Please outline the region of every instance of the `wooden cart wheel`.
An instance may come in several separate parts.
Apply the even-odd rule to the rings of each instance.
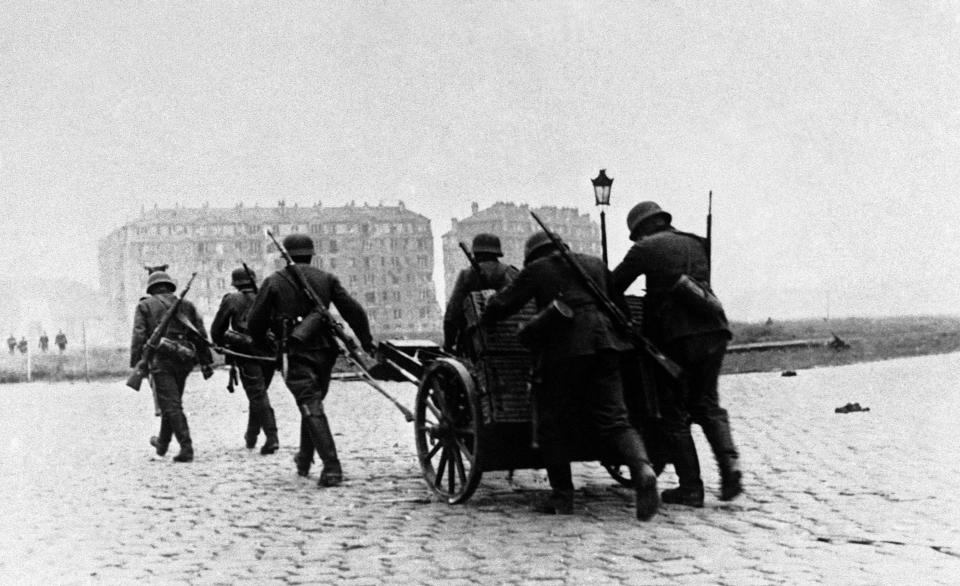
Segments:
[[[467,501],[478,486],[482,473],[477,461],[480,448],[480,411],[476,389],[472,377],[463,364],[453,358],[440,358],[430,364],[420,382],[415,409],[415,437],[418,457],[425,480],[433,492],[451,504],[459,504]]]
[[[629,468],[625,465],[619,464],[617,465],[602,463],[603,466],[611,477],[620,485],[626,487],[633,487],[633,483],[631,478]]]

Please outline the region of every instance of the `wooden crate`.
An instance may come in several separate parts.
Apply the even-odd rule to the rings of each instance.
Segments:
[[[486,292],[474,292],[465,301],[465,311],[472,347],[473,373],[480,387],[481,407],[485,424],[502,423],[529,422],[531,417],[531,405],[529,389],[531,358],[530,352],[520,344],[517,338],[517,330],[535,314],[535,307],[532,302],[511,317],[490,326],[479,326],[479,318],[490,295]]]

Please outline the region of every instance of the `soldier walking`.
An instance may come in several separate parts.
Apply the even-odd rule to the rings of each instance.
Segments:
[[[44,331],[39,338],[39,346],[42,352],[46,353],[48,351],[49,343],[49,338]]]
[[[249,333],[257,344],[266,344],[268,331],[273,332],[281,347],[287,365],[284,379],[301,412],[300,446],[295,458],[298,475],[308,476],[315,450],[324,465],[317,486],[326,487],[339,485],[343,479],[343,472],[323,402],[329,389],[330,378],[338,353],[337,343],[330,332],[322,328],[312,339],[299,340],[290,335],[299,323],[314,310],[313,304],[298,284],[291,267],[285,267],[266,278],[250,310],[248,321]],[[315,291],[325,306],[334,305],[358,337],[364,350],[370,354],[374,349],[367,316],[362,306],[347,293],[337,277],[310,265],[315,250],[312,238],[303,234],[291,234],[284,238],[283,244],[307,282]]]
[[[571,514],[573,510],[573,485],[570,464],[570,430],[585,414],[607,451],[618,455],[629,468],[635,485],[637,519],[647,520],[654,516],[658,507],[656,475],[651,466],[643,441],[629,421],[624,401],[620,370],[621,353],[632,348],[632,344],[616,330],[610,318],[600,310],[590,292],[577,278],[546,233],[538,232],[526,241],[524,267],[513,281],[488,301],[480,323],[487,324],[503,319],[520,309],[532,298],[541,312],[560,297],[572,311],[571,319],[554,321],[544,333],[539,362],[542,383],[534,387],[533,399],[539,416],[538,437],[552,491],[548,499],[534,507],[535,511],[556,514]],[[617,297],[611,287],[611,275],[600,258],[570,253],[591,279],[613,299]]]
[[[472,266],[462,270],[458,275],[444,315],[444,349],[451,353],[457,352],[462,354],[464,350],[462,337],[466,328],[466,320],[463,309],[464,301],[470,293],[486,289],[499,290],[514,279],[518,273],[517,268],[498,261],[503,256],[500,239],[494,234],[482,233],[475,236],[472,242],[471,251],[480,271]]]
[[[26,354],[28,349],[28,343],[25,337],[21,337],[21,338],[18,344],[18,348],[21,354]]]
[[[59,351],[61,354],[65,351],[67,344],[67,338],[65,334],[60,330],[55,338],[55,343],[59,349]]]
[[[191,462],[195,456],[187,420],[182,407],[182,398],[187,376],[199,361],[204,378],[212,377],[211,358],[206,344],[198,345],[191,341],[191,335],[206,336],[203,320],[192,303],[184,298],[181,303],[177,316],[170,320],[169,325],[149,365],[151,382],[154,388],[161,413],[160,435],[149,438],[159,457],[166,454],[172,436],[176,437],[181,451],[172,459],[177,462]],[[146,291],[148,295],[140,299],[135,311],[131,349],[130,366],[135,369],[143,354],[145,344],[167,311],[177,300],[175,295],[176,283],[166,272],[157,271],[149,274]]]
[[[11,355],[15,354],[15,352],[17,345],[17,340],[12,333],[7,340],[7,344]]]
[[[249,401],[248,422],[244,438],[247,449],[253,449],[256,445],[260,429],[264,432],[265,442],[260,451],[264,456],[278,451],[279,445],[275,415],[269,400],[268,389],[274,373],[274,366],[267,363],[227,356],[239,373],[239,378]],[[248,312],[256,296],[255,273],[244,268],[237,268],[232,272],[231,281],[237,292],[225,294],[211,326],[211,338],[214,343],[239,352],[251,354],[269,354],[270,350],[256,349],[247,331]]]
[[[692,279],[715,301],[708,284],[709,266],[704,240],[696,235],[678,231],[671,226],[672,216],[653,201],[637,204],[626,217],[634,245],[613,272],[614,285],[619,292],[624,292],[639,275],[646,274],[643,327],[647,336],[684,369],[684,379],[680,382],[661,380],[660,407],[672,459],[680,487],[664,491],[661,497],[664,503],[703,507],[704,491],[697,452],[690,430],[691,421],[701,426],[718,463],[721,479],[720,500],[731,500],[742,492],[742,476],[726,410],[719,405],[718,379],[727,344],[731,336],[726,317],[718,302],[710,306],[689,301],[675,286],[683,274]]]

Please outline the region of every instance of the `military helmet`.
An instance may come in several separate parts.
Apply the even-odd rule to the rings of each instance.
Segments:
[[[231,274],[231,286],[238,287],[245,285],[253,285],[256,278],[255,272],[251,269],[248,275],[248,270],[242,267],[233,270]]]
[[[146,292],[150,295],[152,287],[163,283],[170,284],[175,289],[177,285],[175,281],[164,271],[155,271],[150,273],[147,280]]]
[[[547,247],[553,247],[554,245],[547,233],[543,231],[539,231],[528,238],[525,244],[524,257],[524,264],[528,264],[532,259],[533,255],[539,251]]]
[[[283,239],[283,246],[291,256],[314,256],[315,250],[313,241],[308,235],[304,234],[295,233],[287,236]]]
[[[503,256],[500,239],[495,235],[487,233],[480,233],[473,238],[472,245],[472,254],[484,253],[491,254],[501,257]]]
[[[657,203],[652,201],[644,201],[634,206],[627,215],[627,225],[630,231],[630,239],[636,239],[639,235],[640,225],[646,220],[656,216],[662,216],[668,224],[672,219],[672,215],[661,209]]]

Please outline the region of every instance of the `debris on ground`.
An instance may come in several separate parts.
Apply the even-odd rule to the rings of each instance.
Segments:
[[[781,373],[782,378],[783,377],[790,377],[797,376],[797,375],[796,371],[790,370],[786,370]]]
[[[842,413],[863,412],[870,411],[869,407],[864,408],[858,403],[848,403],[841,407],[835,408],[835,413]]]
[[[843,340],[838,336],[834,333],[831,333],[833,337],[831,341],[827,343],[827,346],[836,351],[838,351],[850,348],[850,344]]]

